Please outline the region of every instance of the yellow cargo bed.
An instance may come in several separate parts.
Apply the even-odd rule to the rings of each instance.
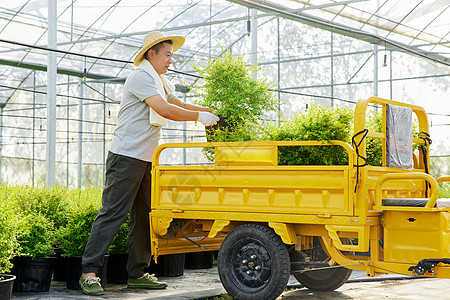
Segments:
[[[343,284],[349,276],[348,269],[363,270],[371,277],[381,273],[397,273],[450,278],[450,234],[450,218],[448,205],[443,200],[436,206],[439,193],[438,183],[450,181],[448,176],[436,180],[427,173],[429,164],[429,151],[421,152],[414,160],[414,166],[411,170],[387,166],[386,142],[387,138],[386,111],[388,105],[410,109],[416,115],[421,133],[429,134],[426,112],[419,106],[373,97],[358,102],[355,109],[355,133],[353,146],[341,141],[296,141],[166,144],[159,146],[153,155],[151,230],[152,253],[157,260],[158,255],[219,250],[218,268],[222,282],[230,295],[247,299],[272,299],[285,288],[289,274],[293,273],[302,284],[313,290],[332,290]],[[316,147],[337,146],[344,148],[349,158],[349,165],[329,166],[307,165],[278,166],[278,146],[302,147]],[[205,148],[215,148],[215,162],[209,165],[159,165],[160,154],[167,148]],[[366,137],[381,139],[383,150],[382,166],[366,166]],[[378,104],[383,113],[383,132],[369,132],[366,128],[366,118],[369,105]],[[413,142],[428,149],[427,138],[411,138]]]

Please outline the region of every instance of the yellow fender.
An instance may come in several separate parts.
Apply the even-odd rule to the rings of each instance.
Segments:
[[[297,238],[295,230],[293,226],[294,225],[289,224],[272,222],[268,222],[269,227],[273,228],[275,232],[276,233],[281,237],[282,241],[286,244],[295,244],[297,240]]]
[[[162,237],[167,234],[169,226],[173,220],[173,218],[163,218],[157,217],[159,218],[154,217],[150,220],[152,220],[152,225],[154,233],[159,236]]]
[[[218,232],[222,231],[224,227],[230,224],[230,221],[228,220],[215,220],[212,226],[208,235],[208,238],[214,238],[217,234]]]

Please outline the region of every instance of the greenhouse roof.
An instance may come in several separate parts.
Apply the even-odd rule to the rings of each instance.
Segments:
[[[138,0],[104,0],[100,1],[78,0],[58,1],[58,26],[57,47],[60,51],[93,56],[89,58],[72,54],[58,53],[58,67],[62,73],[80,75],[85,66],[88,72],[94,76],[109,78],[125,77],[132,66],[130,62],[141,46],[143,36],[150,30],[161,30],[168,34],[179,34],[187,37],[187,43],[178,54],[183,57],[182,61],[185,66],[193,56],[210,57],[220,51],[220,47],[229,46],[246,33],[245,23],[249,17],[248,7],[258,8],[258,18],[270,15],[275,15],[304,23],[388,47],[393,46],[434,60],[448,65],[450,60],[450,3],[446,0],[354,0],[340,1],[328,0],[254,1],[238,0],[231,1],[207,0],[200,1],[192,0],[183,1],[169,0],[150,1]],[[31,46],[47,47],[47,0],[18,0],[16,1],[3,1],[0,8],[0,65],[21,66],[26,69],[19,72],[10,68],[2,68],[0,75],[0,85],[5,86],[18,86],[32,69],[45,70],[47,51],[34,48]],[[179,70],[183,70],[183,66],[175,63],[174,67]],[[116,59],[119,61],[109,61],[95,57]],[[213,31],[209,28],[217,24]],[[211,47],[211,40],[216,41]]]

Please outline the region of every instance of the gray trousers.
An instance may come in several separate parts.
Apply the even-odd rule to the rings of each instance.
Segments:
[[[129,231],[127,271],[130,277],[137,278],[144,274],[144,268],[149,266],[151,258],[149,219],[151,192],[151,163],[121,155],[109,152],[106,163],[106,173],[105,184],[102,196],[102,204],[91,230],[90,235],[82,260],[82,273],[97,273],[103,264],[103,258],[117,233],[128,212],[130,212]]]

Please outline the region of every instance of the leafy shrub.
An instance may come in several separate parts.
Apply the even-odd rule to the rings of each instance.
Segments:
[[[19,244],[17,240],[17,237],[19,233],[19,229],[17,227],[18,218],[10,202],[4,201],[0,201],[0,274],[9,272],[12,267],[10,260],[18,254],[19,248]],[[5,191],[7,189],[3,186],[1,186],[0,191],[2,199],[5,195]]]
[[[66,199],[66,194],[70,191],[66,188],[57,186],[53,187],[43,187],[45,188],[26,186],[8,186],[8,201],[13,203],[21,214],[28,215],[40,214],[53,223],[56,229],[66,225],[69,205]]]
[[[20,233],[18,237],[18,240],[20,244],[20,256],[28,256],[33,258],[40,257],[44,257],[53,254],[54,234],[54,226],[52,222],[39,213],[35,214],[22,215],[17,225],[20,229]]]
[[[83,254],[86,245],[90,234],[90,230],[100,208],[101,204],[101,189],[97,188],[91,188],[84,190],[71,190],[67,195],[67,201],[72,204],[70,205],[68,218],[66,226],[61,230],[58,236],[58,246],[65,252],[64,256],[78,256]]]
[[[37,188],[26,186],[14,186],[2,185],[1,194],[1,199],[11,207],[10,213],[15,217],[15,228],[17,229],[16,246],[14,253],[16,255],[33,257],[44,257],[53,253],[53,247],[55,232],[54,221],[58,222],[59,226],[63,226],[66,212],[62,194],[63,188]]]
[[[66,226],[62,230],[60,234],[60,248],[65,252],[62,256],[79,256],[83,254],[86,245],[89,237],[92,225],[98,212],[98,207],[91,205],[87,205],[81,209],[73,210]]]
[[[218,115],[226,118],[228,123],[233,124],[233,127],[240,127],[243,123],[252,122],[261,117],[266,110],[273,110],[276,106],[276,101],[273,93],[270,89],[272,86],[263,79],[255,79],[252,75],[257,73],[260,69],[257,65],[247,66],[241,55],[234,59],[229,49],[221,56],[216,56],[214,60],[210,60],[205,66],[193,66],[203,78],[205,83],[202,87],[195,86],[201,97],[196,103],[210,108]]]
[[[279,127],[272,125],[267,125],[263,130],[261,140],[270,141],[290,141],[313,140],[321,140],[326,141],[339,140],[351,143],[351,135],[353,114],[352,110],[346,107],[341,108],[337,107],[329,108],[317,105],[311,105],[309,109],[305,112],[297,112],[292,119],[287,120]],[[343,165],[348,163],[348,156],[344,148],[337,146],[283,146],[279,148],[279,165]]]
[[[448,183],[442,183],[440,186],[440,192],[439,197],[442,198],[450,198],[450,183],[446,182]]]

